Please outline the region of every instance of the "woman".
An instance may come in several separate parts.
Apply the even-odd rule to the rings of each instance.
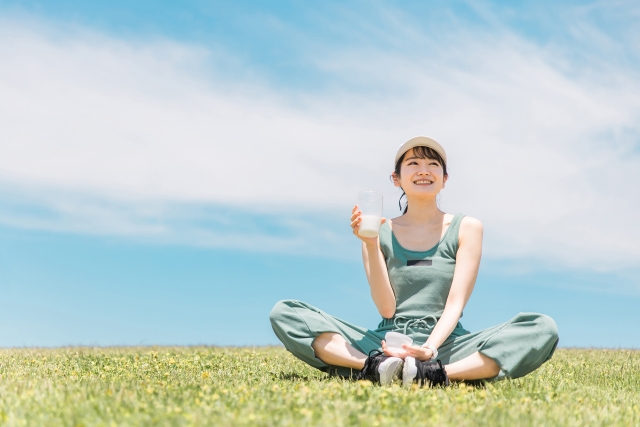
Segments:
[[[474,333],[465,330],[458,321],[475,285],[481,257],[483,228],[479,220],[459,214],[453,215],[442,212],[437,205],[436,198],[447,182],[446,153],[439,143],[428,137],[416,137],[401,145],[396,155],[392,179],[395,186],[403,190],[407,203],[403,215],[388,221],[383,218],[379,237],[365,238],[358,235],[361,213],[355,206],[350,220],[353,232],[362,242],[363,261],[373,300],[383,319],[374,331],[345,322],[303,302],[288,300],[277,302],[270,316],[273,329],[286,348],[301,360],[323,371],[349,377],[357,370],[359,379],[370,379],[386,385],[401,376],[404,385],[449,385],[450,381],[516,378],[530,373],[551,357],[558,343],[557,326],[549,316],[533,313],[521,313],[505,323]],[[386,347],[384,336],[389,331],[401,332],[411,337],[415,343],[394,350]]]

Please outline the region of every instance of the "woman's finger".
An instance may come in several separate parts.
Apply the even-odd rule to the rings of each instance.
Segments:
[[[404,344],[403,349],[409,354],[417,359],[424,361],[429,360],[432,354],[430,350],[421,346],[411,346]]]
[[[402,347],[404,350],[410,353],[415,354],[421,354],[424,349],[424,348],[417,346],[413,346],[405,344],[403,344]]]
[[[381,346],[385,355],[393,357],[396,357],[404,359],[407,355],[407,353],[405,352],[400,352],[392,350],[387,347],[386,343],[383,339],[381,342]]]
[[[381,346],[383,350],[384,353],[388,356],[396,357],[395,356],[395,352],[394,352],[388,348],[385,341],[383,339],[381,342]]]
[[[384,348],[383,351],[385,355],[393,357],[400,357],[398,353],[388,348]]]
[[[389,356],[396,357],[403,359],[408,355],[406,352],[402,352],[402,353],[388,349],[387,347],[385,350],[384,348],[384,353]]]

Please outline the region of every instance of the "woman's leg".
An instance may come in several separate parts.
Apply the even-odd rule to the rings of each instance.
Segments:
[[[282,300],[275,305],[270,315],[271,324],[276,335],[288,350],[299,359],[314,367],[326,372],[338,366],[339,375],[351,375],[354,368],[358,370],[362,369],[368,352],[379,348],[383,335],[347,322],[332,316],[306,303],[295,300]]]
[[[359,370],[363,368],[367,356],[350,345],[340,334],[332,332],[326,332],[317,336],[312,344],[313,349],[317,358],[329,365],[358,369]]]
[[[519,378],[535,370],[552,356],[558,341],[558,330],[554,321],[548,316],[536,313],[521,313],[507,322],[475,333],[460,335],[439,348],[439,355],[451,380]]]
[[[459,361],[444,366],[446,372],[450,380],[455,381],[485,379],[490,379],[497,376],[500,371],[499,365],[492,359],[478,352],[476,352]]]

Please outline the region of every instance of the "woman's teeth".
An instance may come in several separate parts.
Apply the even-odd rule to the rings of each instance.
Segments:
[[[417,180],[419,181],[414,181],[414,183],[419,185],[422,184],[430,184],[434,183],[432,181],[424,180]]]

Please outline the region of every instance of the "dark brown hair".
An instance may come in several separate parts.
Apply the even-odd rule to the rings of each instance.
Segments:
[[[441,156],[438,152],[431,148],[426,146],[417,146],[413,148],[413,152],[416,157],[423,159],[427,158],[438,161],[442,165],[443,171],[443,176],[448,176],[446,164]],[[405,152],[400,158],[396,164],[394,172],[395,172],[396,176],[400,177],[400,173],[401,165],[407,153]],[[408,210],[408,201],[405,205],[403,210],[402,203],[402,198],[406,196],[404,190],[400,187],[403,191],[403,193],[400,197],[399,202],[399,207],[403,214],[406,214]]]

